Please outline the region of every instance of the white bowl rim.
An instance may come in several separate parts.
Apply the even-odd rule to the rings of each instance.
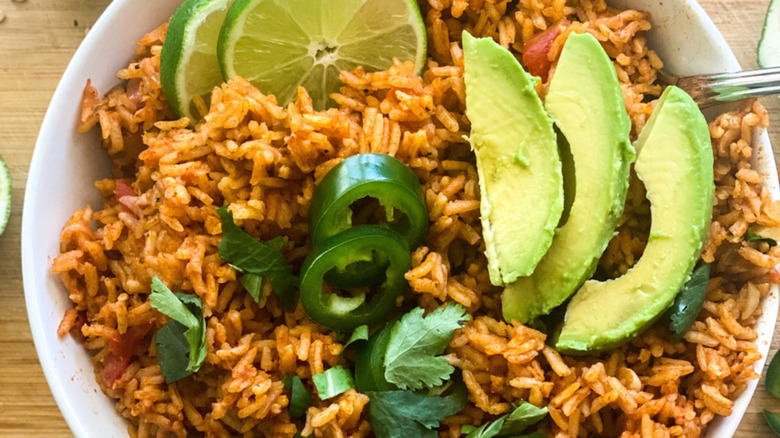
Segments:
[[[51,335],[44,332],[38,292],[35,287],[34,278],[36,274],[33,250],[35,243],[32,216],[34,208],[31,195],[24,200],[21,246],[23,280],[28,317],[38,357],[45,376],[56,402],[74,435],[81,438],[90,436],[82,423],[80,411],[83,407],[73,405],[62,381],[67,378],[59,372],[49,354],[46,338]],[[115,0],[106,8],[72,58],[57,87],[46,112],[34,150],[27,181],[26,193],[38,193],[40,185],[45,182],[43,176],[46,144],[42,140],[43,134],[58,116],[57,109],[62,105],[73,105],[73,102],[65,101],[64,85],[76,79],[77,66],[85,62],[88,55],[88,46],[92,45],[93,39],[109,30],[114,20],[132,0]],[[740,67],[736,57],[711,19],[696,0],[678,0],[692,12],[711,38],[724,50],[721,54],[730,68],[736,69]],[[721,417],[716,420],[718,437],[731,437],[736,430],[758,384],[758,379],[748,383],[748,387],[737,399],[732,414],[728,417]],[[769,162],[763,164],[773,198],[780,198],[780,191],[777,184],[777,171],[768,136],[764,131],[759,140],[770,153],[761,152]],[[773,326],[777,316],[778,286],[773,284],[771,295],[762,302],[765,324],[771,321]],[[766,360],[773,331],[769,329],[768,335],[758,339],[758,343],[762,358],[753,366],[760,375]],[[623,3],[630,0],[614,0],[609,3]]]

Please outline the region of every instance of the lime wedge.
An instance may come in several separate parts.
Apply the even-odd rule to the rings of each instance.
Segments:
[[[285,105],[295,98],[297,86],[304,86],[311,96],[316,109],[328,107],[329,94],[339,91],[339,72],[362,66],[368,71],[384,70],[391,66],[394,57],[402,61],[414,61],[419,73],[426,59],[426,28],[415,0],[236,0],[228,13],[221,31],[218,47],[220,64],[225,79],[241,75],[265,93],[275,95],[280,105]]]
[[[9,168],[1,156],[0,157],[0,235],[4,232],[10,216],[12,195],[12,180]]]
[[[203,99],[203,103],[208,107],[211,92],[214,87],[220,85],[223,81],[217,57],[217,43],[221,26],[233,0],[186,0],[176,11],[170,21],[166,38],[162,48],[160,69],[162,89],[173,111],[180,117],[189,117],[193,123],[199,119],[200,113],[192,99],[199,97]]]

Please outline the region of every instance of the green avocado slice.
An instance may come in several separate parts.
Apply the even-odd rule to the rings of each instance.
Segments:
[[[481,194],[481,217],[491,282],[496,285],[512,282],[521,276],[529,276],[549,248],[563,208],[563,194],[561,164],[553,125],[534,89],[538,80],[526,73],[512,54],[489,38],[476,39],[464,31],[463,36],[466,94],[466,113],[471,122],[470,142],[476,156]]]
[[[713,159],[707,123],[694,101],[682,90],[673,86],[666,89],[635,144],[638,154],[635,170],[639,178],[644,182],[651,205],[652,220],[649,240],[640,261],[622,277],[604,282],[588,280],[576,293],[568,305],[562,326],[555,342],[556,349],[571,353],[602,351],[612,348],[632,338],[658,318],[671,304],[674,298],[689,277],[699,257],[703,244],[707,239],[712,213],[714,187],[713,176]]]
[[[617,75],[611,61],[597,40],[589,34],[571,34],[566,41],[545,101],[547,111],[568,142],[574,165],[574,185],[573,202],[565,222],[557,231],[550,248],[531,276],[519,278],[516,282],[506,285],[502,298],[504,318],[508,321],[515,320],[525,323],[549,312],[570,297],[595,270],[598,260],[610,241],[623,211],[627,191],[630,167],[636,156],[629,137],[631,127]]]

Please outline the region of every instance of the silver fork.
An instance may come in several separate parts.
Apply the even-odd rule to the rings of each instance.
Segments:
[[[668,85],[675,85],[687,92],[701,108],[709,107],[720,103],[741,100],[766,95],[780,94],[780,66],[762,69],[738,72],[688,76],[681,76],[671,75],[658,70],[658,78],[661,83]]]

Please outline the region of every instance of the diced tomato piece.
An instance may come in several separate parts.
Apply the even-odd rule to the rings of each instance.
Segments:
[[[121,198],[125,196],[136,196],[137,194],[131,184],[127,180],[123,179],[118,179],[115,183],[115,188],[114,192],[117,198]]]
[[[116,331],[109,341],[109,351],[116,356],[129,358],[133,356],[136,344],[149,332],[153,325],[153,321],[149,321],[148,323],[130,327],[127,330],[123,335]]]
[[[118,179],[115,183],[115,188],[114,192],[119,202],[122,206],[124,211],[128,213],[135,213],[131,207],[134,205],[137,195],[134,189],[130,183],[126,180],[122,179]],[[125,199],[123,202],[123,198],[131,198],[129,199]]]
[[[114,382],[122,376],[129,366],[130,358],[120,357],[110,353],[105,359],[104,363],[105,365],[102,372],[107,384],[113,386]]]
[[[523,47],[523,61],[529,73],[546,80],[550,70],[552,63],[549,57],[550,50],[554,41],[569,24],[568,20],[565,19],[560,22],[541,32],[533,36]]]
[[[103,375],[107,383],[111,386],[126,371],[134,354],[135,348],[139,341],[144,338],[151,329],[154,321],[150,321],[146,324],[129,327],[125,333],[121,334],[117,331],[110,337],[108,346],[110,354],[106,357],[103,371]]]

